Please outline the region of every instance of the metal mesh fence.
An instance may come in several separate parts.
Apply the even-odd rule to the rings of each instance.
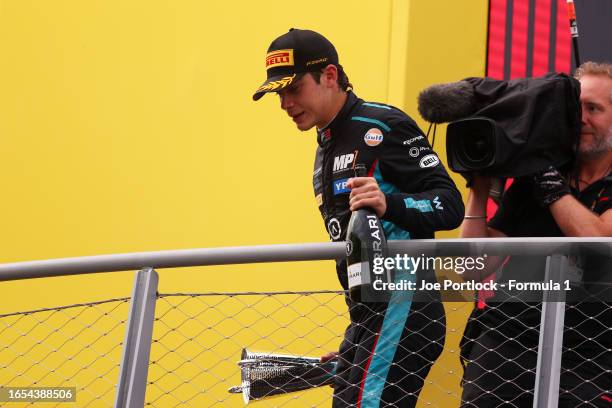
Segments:
[[[221,294],[217,293],[199,294],[178,294],[160,295],[157,303],[146,398],[146,405],[155,407],[182,406],[206,407],[215,406],[240,406],[244,404],[241,396],[228,393],[228,387],[241,384],[240,371],[237,365],[243,348],[255,351],[318,357],[330,351],[338,349],[342,334],[348,322],[342,292],[325,291],[321,292],[247,293]],[[266,406],[316,406],[329,404],[331,387],[321,387],[308,392],[306,396],[300,392],[270,399]]]
[[[242,396],[228,393],[230,386],[241,386],[241,370],[238,364],[244,350],[265,356],[288,355],[299,357],[318,357],[338,349],[349,321],[343,292],[322,291],[317,292],[172,294],[159,296],[157,306],[146,401],[147,406],[163,407],[170,406],[244,406]],[[424,386],[419,395],[417,407],[501,406],[516,407],[531,406],[533,401],[542,303],[521,301],[521,293],[501,304],[491,303],[475,310],[472,302],[447,302],[443,303],[446,326],[443,332],[430,329],[439,323],[423,306],[413,305],[411,334],[422,347],[408,350],[399,342],[395,353],[403,354],[402,364],[412,359],[418,366],[434,363],[429,373],[416,367],[410,375],[421,376]],[[578,406],[586,401],[593,404],[606,395],[609,369],[599,363],[609,351],[609,320],[612,309],[606,304],[582,302],[567,305],[560,394],[560,400],[570,406]],[[294,407],[331,405],[332,387],[323,386],[306,391],[264,398],[256,402],[257,406]],[[584,321],[592,321],[601,329],[594,334],[585,328]],[[592,384],[590,401],[582,394],[584,382]],[[463,368],[460,364],[460,353],[469,367],[462,385]],[[359,329],[375,336],[376,332],[363,323]],[[269,379],[266,389],[271,392],[278,384]],[[441,354],[430,354],[432,344],[439,346]],[[464,332],[467,317],[471,313],[469,328]],[[356,343],[352,346],[358,350],[363,345]],[[412,390],[402,389],[407,396]]]
[[[526,293],[518,292],[508,296],[506,302],[498,303],[488,302],[486,306],[474,310],[469,318],[463,341],[462,360],[466,367],[463,385],[462,407],[500,406],[521,408],[533,406],[536,371],[539,349],[540,323],[543,303],[522,301]],[[612,383],[612,358],[610,346],[612,342],[612,305],[595,298],[587,298],[582,300],[567,303],[564,308],[563,345],[561,355],[561,372],[559,386],[559,406],[567,407],[590,406],[602,406],[612,401],[609,394]],[[547,349],[552,344],[544,344]]]
[[[534,393],[540,324],[541,303],[524,303],[515,299],[512,303],[500,304],[490,303],[480,309],[475,309],[470,317],[463,341],[462,354],[461,356],[466,367],[466,375],[464,382],[463,402],[467,407],[496,406],[518,407],[531,406]],[[509,388],[513,389],[511,393],[506,392]]]
[[[561,381],[559,393],[560,401],[568,406],[583,406],[612,405],[612,303],[608,303],[593,301],[582,301],[584,302],[568,303],[566,310],[566,317],[564,327],[564,346],[562,354],[563,362],[561,369]]]
[[[104,407],[113,406],[114,400],[130,298],[121,298],[102,301],[0,315],[0,384],[12,387],[76,387],[76,402],[45,403],[45,406],[72,407]],[[34,406],[38,403],[11,403],[6,406]]]
[[[318,291],[312,292],[158,294],[145,404],[152,407],[191,407],[244,406],[243,396],[227,392],[231,386],[243,386],[239,361],[245,358],[244,349],[248,349],[250,359],[284,356],[317,358],[329,352],[338,350],[350,321],[343,291]],[[499,406],[520,407],[530,406],[533,399],[542,303],[523,301],[520,293],[510,295],[504,303],[487,302],[486,306],[474,309],[473,302],[444,302],[442,318],[413,303],[408,332],[420,347],[409,349],[397,341],[397,353],[404,353],[400,364],[433,365],[428,372],[415,367],[412,374],[424,381],[424,388],[420,391],[417,407]],[[46,406],[105,407],[113,405],[130,298],[120,298],[96,302],[0,315],[0,384],[13,387],[77,387],[76,403],[47,403]],[[586,301],[567,303],[565,316],[563,358],[559,396],[564,406],[589,406],[609,402],[612,311],[610,303]],[[258,406],[285,407],[330,406],[333,389],[327,385],[305,391],[264,398],[254,403]],[[359,322],[359,330],[367,335],[351,345],[358,350],[363,339],[377,334],[376,325]],[[285,370],[289,363],[284,362],[281,371],[302,378],[304,370]],[[271,371],[279,370],[279,363],[268,362]],[[466,374],[462,381],[461,359],[466,365]],[[370,316],[382,312],[374,308],[367,311]],[[402,392],[409,396],[414,390],[402,387]],[[22,403],[18,406],[32,406],[36,403]],[[356,364],[365,367],[370,360]],[[391,323],[404,326],[405,321]],[[271,380],[268,389],[276,387]]]
[[[241,386],[241,371],[238,363],[245,348],[254,353],[317,358],[331,351],[337,351],[349,321],[343,292],[333,291],[312,292],[167,294],[158,296],[145,405],[155,407],[182,406],[189,407],[244,406],[242,395],[227,393],[230,386]],[[458,360],[460,340],[467,315],[472,307],[471,303],[446,303],[446,339],[443,331],[437,341],[441,355],[425,380],[425,387],[419,398],[419,407],[441,407],[458,406],[461,393],[459,385],[462,372]],[[331,406],[332,387],[323,386],[306,391],[264,398],[255,402],[259,406],[287,407],[320,406]],[[421,319],[414,318],[420,326],[412,328],[424,348],[428,348],[428,341],[422,333],[440,322],[430,321],[422,325],[429,317],[425,310],[415,312]],[[416,350],[409,358],[413,358],[424,350]],[[268,388],[273,389],[274,385],[271,380]]]

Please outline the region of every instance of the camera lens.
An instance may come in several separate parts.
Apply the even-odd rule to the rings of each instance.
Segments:
[[[476,167],[484,163],[488,163],[493,146],[492,147],[489,138],[485,135],[476,133],[464,136],[460,146],[460,153],[466,163],[471,167]]]
[[[496,134],[493,123],[487,119],[477,118],[470,118],[450,123],[447,129],[447,151],[449,155],[449,164],[452,170],[460,172],[481,170],[490,166],[495,162],[496,146]]]

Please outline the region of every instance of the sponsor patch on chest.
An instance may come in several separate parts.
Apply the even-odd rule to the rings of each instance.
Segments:
[[[337,195],[350,192],[350,190],[347,185],[349,179],[347,178],[342,178],[344,179],[335,180],[333,183],[333,195]]]
[[[372,128],[368,130],[364,136],[364,142],[369,146],[374,147],[379,145],[383,140],[383,134],[381,130],[377,128]]]
[[[345,154],[338,156],[334,157],[333,170],[334,172],[348,168],[353,162],[355,158],[355,153],[347,153],[349,154]]]

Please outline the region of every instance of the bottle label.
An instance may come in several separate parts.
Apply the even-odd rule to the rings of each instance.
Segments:
[[[349,288],[351,288],[363,284],[363,273],[367,273],[369,266],[367,262],[356,263],[352,264],[347,267],[348,280],[348,284]]]

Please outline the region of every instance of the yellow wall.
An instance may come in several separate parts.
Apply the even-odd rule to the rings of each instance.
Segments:
[[[137,0],[71,1],[0,0],[0,174],[3,188],[0,203],[0,262],[125,252],[204,247],[326,241],[327,237],[315,206],[310,184],[315,140],[313,132],[300,133],[280,110],[273,94],[254,104],[251,93],[265,79],[264,58],[269,41],[292,26],[320,31],[334,43],[358,95],[364,99],[393,103],[420,121],[415,105],[418,92],[429,84],[484,74],[487,1],[442,0],[331,1],[317,0],[296,4],[280,1],[237,2]],[[214,268],[193,268],[160,272],[160,292],[338,288],[331,262]],[[132,273],[2,282],[0,313],[129,295],[133,277]],[[439,129],[435,150],[443,151],[444,129]]]

